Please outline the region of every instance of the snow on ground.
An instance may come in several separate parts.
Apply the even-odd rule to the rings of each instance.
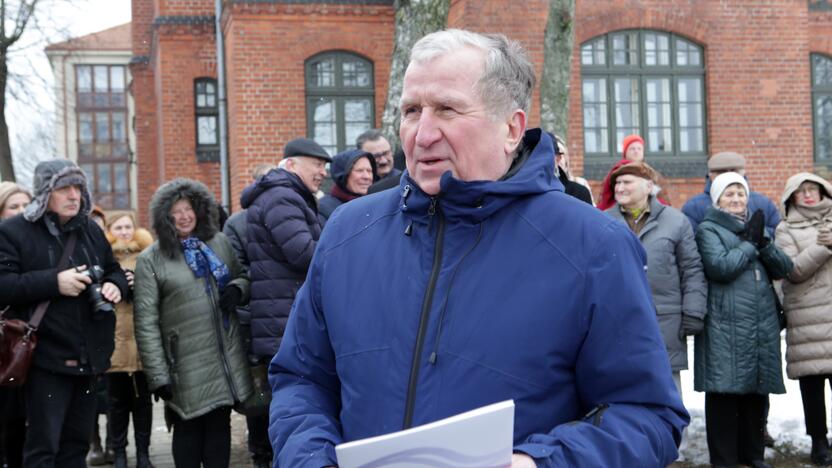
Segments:
[[[808,454],[812,442],[805,432],[802,403],[798,381],[787,379],[785,372],[785,359],[782,368],[787,393],[780,395],[771,395],[768,428],[770,433],[778,444],[789,443],[794,446],[797,450]],[[691,415],[691,423],[687,430],[687,440],[683,444],[681,452],[685,460],[692,463],[708,465],[709,461],[706,438],[704,410],[705,393],[693,391],[693,338],[688,343],[689,370],[681,372],[683,399],[686,406]],[[828,386],[825,386],[827,397],[827,418],[829,413],[830,403]],[[784,337],[780,352],[785,356],[786,345]],[[766,458],[770,457],[772,449],[767,448]]]

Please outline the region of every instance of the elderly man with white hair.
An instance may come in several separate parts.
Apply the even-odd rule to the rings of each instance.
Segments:
[[[370,195],[345,204],[331,216],[318,244],[306,281],[297,295],[282,344],[269,369],[273,393],[270,434],[279,466],[319,468],[336,464],[335,445],[420,425],[509,398],[515,401],[512,466],[665,466],[676,458],[681,433],[689,419],[674,386],[643,269],[646,255],[636,239],[625,227],[586,204],[566,195],[553,170],[553,140],[538,129],[525,130],[534,82],[534,68],[518,44],[499,35],[484,35],[449,29],[426,36],[414,46],[402,86],[400,135],[408,166],[398,188]]]

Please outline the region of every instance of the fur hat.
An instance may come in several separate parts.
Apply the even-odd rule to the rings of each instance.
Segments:
[[[81,187],[81,207],[78,214],[88,215],[92,207],[91,197],[87,185],[86,175],[78,166],[68,159],[54,159],[40,162],[35,168],[33,180],[34,196],[31,202],[24,211],[24,217],[27,221],[34,222],[40,219],[47,210],[50,195],[55,190],[72,185],[77,185]]]
[[[613,191],[618,177],[622,175],[631,175],[651,181],[651,182],[655,180],[656,176],[655,170],[651,168],[648,164],[641,162],[629,162],[629,163],[622,165],[613,171],[610,177],[610,187]]]
[[[734,152],[720,152],[710,157],[707,164],[709,171],[714,171],[737,170],[744,169],[746,165],[746,160],[741,154]]]
[[[644,147],[644,142],[643,138],[636,134],[632,134],[625,137],[622,144],[622,158],[626,158],[628,148],[632,144],[636,142],[641,143]]]
[[[744,188],[747,196],[750,195],[749,187],[745,178],[741,175],[735,172],[726,172],[716,177],[712,182],[710,189],[710,196],[714,206],[718,206],[718,201],[725,189],[732,184],[741,184]]]
[[[218,206],[214,197],[206,186],[200,182],[191,179],[177,178],[160,186],[152,197],[150,204],[152,227],[159,242],[159,249],[170,258],[174,258],[181,250],[174,222],[170,213],[171,209],[176,202],[182,199],[187,199],[191,204],[196,216],[196,226],[192,234],[204,242],[206,242],[213,238],[219,230],[219,221]]]

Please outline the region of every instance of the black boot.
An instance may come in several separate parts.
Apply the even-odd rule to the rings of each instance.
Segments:
[[[832,465],[832,457],[829,453],[828,441],[825,436],[812,436],[811,462],[815,465],[822,466],[827,466]]]
[[[91,435],[90,451],[88,457],[88,464],[92,466],[98,466],[107,464],[105,454],[102,448],[97,422],[96,422],[93,433]]]
[[[126,451],[123,449],[119,449],[114,451],[114,468],[128,468]]]

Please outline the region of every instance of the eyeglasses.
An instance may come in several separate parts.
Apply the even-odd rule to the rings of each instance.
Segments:
[[[376,159],[383,157],[389,156],[392,154],[391,151],[392,150],[386,150],[384,151],[375,153],[371,153],[371,154],[375,160]]]
[[[818,186],[810,185],[808,186],[801,187],[796,190],[797,193],[812,194],[820,194],[820,190]]]

